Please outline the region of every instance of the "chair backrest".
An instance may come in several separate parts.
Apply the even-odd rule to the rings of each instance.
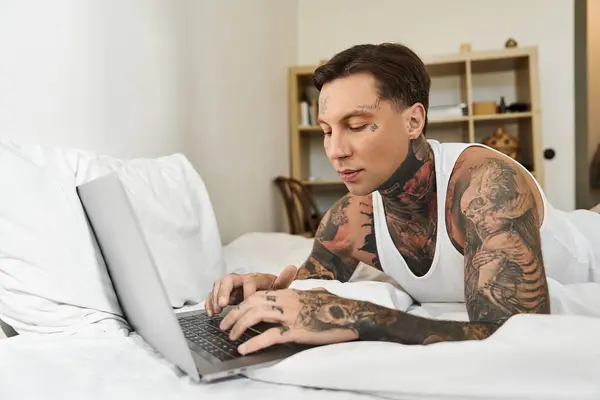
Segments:
[[[275,179],[275,182],[279,188],[283,198],[289,223],[290,233],[302,235],[309,237],[314,237],[318,228],[322,216],[311,193],[306,186],[296,179],[289,177],[280,176]]]

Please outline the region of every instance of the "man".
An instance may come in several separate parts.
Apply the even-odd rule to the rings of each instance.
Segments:
[[[263,321],[279,325],[241,345],[239,350],[243,355],[277,343],[289,341],[311,344],[325,344],[359,339],[392,341],[407,344],[427,344],[442,341],[478,340],[489,337],[511,316],[520,313],[551,313],[547,276],[566,283],[600,280],[600,274],[595,261],[600,255],[581,233],[587,223],[599,239],[600,215],[585,211],[565,213],[551,207],[532,175],[515,161],[487,147],[467,144],[442,144],[425,138],[430,80],[423,63],[410,49],[398,44],[357,45],[340,53],[315,71],[312,81],[319,90],[319,123],[324,133],[324,145],[327,156],[350,192],[324,214],[310,256],[300,268],[288,267],[277,277],[266,274],[230,275],[216,282],[205,306],[210,315],[221,312],[226,305],[240,304],[222,320],[221,329],[230,331],[230,337],[235,340],[249,327]],[[418,302],[465,302],[469,317],[469,322],[431,320],[366,302],[342,298],[323,290],[301,291],[286,289],[294,279],[322,279],[348,281],[360,262],[385,272]]]

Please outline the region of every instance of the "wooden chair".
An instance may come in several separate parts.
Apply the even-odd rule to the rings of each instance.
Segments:
[[[317,231],[322,216],[311,193],[306,186],[299,181],[290,177],[279,176],[274,180],[281,192],[286,210],[291,234],[302,235],[308,237],[314,237]]]

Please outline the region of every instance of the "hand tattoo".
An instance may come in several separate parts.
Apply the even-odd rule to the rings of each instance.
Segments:
[[[271,310],[278,311],[282,314],[284,314],[284,311],[282,307],[280,306],[273,305]]]

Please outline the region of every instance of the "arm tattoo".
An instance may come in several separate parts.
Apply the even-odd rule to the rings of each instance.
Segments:
[[[550,303],[541,250],[541,240],[539,234],[538,211],[533,197],[529,190],[518,185],[517,180],[517,171],[506,162],[499,159],[489,159],[484,163],[471,168],[469,184],[462,196],[454,198],[460,203],[466,237],[465,244],[465,296],[470,319],[478,321],[502,321],[517,313],[550,313]]]
[[[314,241],[312,252],[308,259],[299,270],[297,275],[297,279],[319,279],[338,280],[342,282],[348,281],[354,272],[359,262],[352,256],[354,244],[351,238],[348,218],[345,213],[345,209],[350,205],[350,196],[345,196],[332,207],[324,218],[320,225]]]
[[[296,321],[296,325],[310,331],[317,332],[333,329],[349,329],[355,332],[359,339],[373,341],[389,341],[407,344],[429,344],[442,341],[480,340],[490,336],[499,326],[491,322],[471,323],[467,322],[431,320],[384,307],[367,302],[348,299],[336,296],[326,291],[311,291],[307,292],[299,291],[301,309]]]

